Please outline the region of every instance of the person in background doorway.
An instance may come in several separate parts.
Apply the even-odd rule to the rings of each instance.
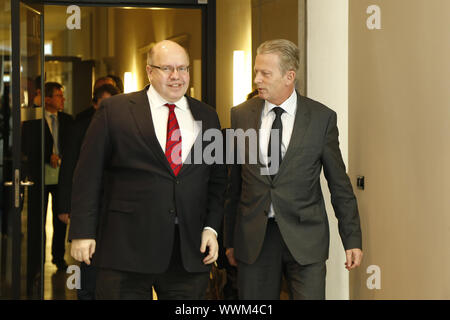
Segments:
[[[104,76],[99,78],[95,81],[93,88],[93,92],[98,88],[106,84],[112,85],[113,86],[117,88],[117,87],[116,83],[114,79],[108,76]],[[84,118],[88,119],[92,119],[92,117],[96,109],[95,108],[93,104],[91,102],[91,105],[82,111],[78,113],[75,117],[75,120],[79,120]]]
[[[67,145],[73,120],[72,116],[63,112],[65,99],[62,85],[56,82],[47,82],[45,86],[44,127],[44,179],[44,215],[47,211],[48,195],[52,195],[53,232],[52,245],[52,261],[56,266],[58,270],[64,271],[67,267],[64,257],[65,253],[65,243],[66,225],[57,218],[56,210],[58,198],[58,182],[60,166],[64,160],[62,156]],[[42,119],[24,121],[22,129],[24,155],[27,163],[26,176],[38,186],[41,182],[41,129]],[[46,220],[41,215],[41,196],[38,188],[30,188],[30,204],[29,227],[29,250],[33,257],[29,258],[29,270],[39,270],[40,260],[41,233],[46,226],[41,223]]]
[[[124,87],[122,79],[118,76],[110,74],[109,74],[106,76],[114,80],[117,88],[119,89],[119,93],[124,93]]]

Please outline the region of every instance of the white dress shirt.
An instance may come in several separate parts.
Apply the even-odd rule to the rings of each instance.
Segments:
[[[185,161],[194,143],[196,138],[200,131],[200,128],[197,124],[191,112],[185,96],[184,96],[179,100],[174,103],[170,103],[160,96],[158,92],[151,86],[150,86],[147,92],[150,106],[150,110],[152,117],[156,135],[163,151],[165,152],[167,131],[167,124],[169,113],[169,108],[165,105],[166,103],[173,104],[176,106],[174,110],[180,129],[182,140],[182,161]]]
[[[182,158],[183,164],[186,159],[200,131],[200,127],[196,122],[190,110],[186,97],[184,96],[179,100],[173,103],[166,101],[150,84],[147,94],[149,100],[150,108],[156,135],[163,151],[165,152],[167,132],[167,124],[169,113],[169,108],[165,105],[166,103],[173,104],[176,106],[174,110],[181,132],[182,142]],[[217,235],[217,232],[213,229],[209,227],[203,228],[211,230]],[[178,224],[178,219],[174,222]]]
[[[294,125],[295,117],[297,109],[297,94],[294,89],[292,93],[279,107],[285,110],[281,116],[281,120],[283,128],[282,133],[282,140],[281,153],[282,159],[285,156],[291,137]],[[267,153],[269,142],[271,128],[276,116],[272,109],[277,106],[265,100],[265,104],[261,116],[260,139],[260,153],[262,157],[263,164],[267,165],[268,161],[267,157]],[[272,203],[271,203],[268,218],[273,218],[275,214]]]

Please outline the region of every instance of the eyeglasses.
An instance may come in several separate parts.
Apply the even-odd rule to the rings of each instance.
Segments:
[[[189,66],[179,66],[175,68],[172,66],[166,65],[162,66],[150,65],[152,68],[156,68],[161,70],[163,72],[168,75],[172,74],[175,70],[176,69],[178,73],[183,74],[187,74],[189,71]]]

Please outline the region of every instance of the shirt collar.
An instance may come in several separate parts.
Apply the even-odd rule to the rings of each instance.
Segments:
[[[271,103],[266,100],[265,103],[264,112],[264,116],[267,116],[270,111],[272,111],[272,109],[276,107],[280,107],[287,113],[292,116],[294,116],[296,111],[297,105],[297,94],[295,89],[294,89],[291,95],[280,105],[279,106]]]
[[[46,117],[49,118],[50,118],[51,115],[55,115],[56,117],[58,116],[58,112],[54,113],[52,113],[48,111],[44,108],[45,114]]]
[[[177,102],[171,103],[165,100],[155,89],[152,85],[150,85],[147,94],[149,98],[149,99],[154,105],[153,107],[157,108],[161,107],[165,107],[165,104],[169,103],[170,104],[175,104],[177,108],[178,108],[184,111],[188,110],[188,105],[187,100],[185,96],[181,97]]]

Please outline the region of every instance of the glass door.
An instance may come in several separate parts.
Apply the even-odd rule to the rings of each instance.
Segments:
[[[0,152],[1,179],[0,192],[1,237],[0,258],[0,297],[10,299],[41,299],[43,295],[43,249],[42,178],[43,174],[42,157],[43,133],[42,110],[43,100],[41,94],[43,86],[42,72],[43,68],[43,21],[42,6],[28,1],[0,0],[0,12],[2,23],[0,35],[0,117],[1,121]]]

